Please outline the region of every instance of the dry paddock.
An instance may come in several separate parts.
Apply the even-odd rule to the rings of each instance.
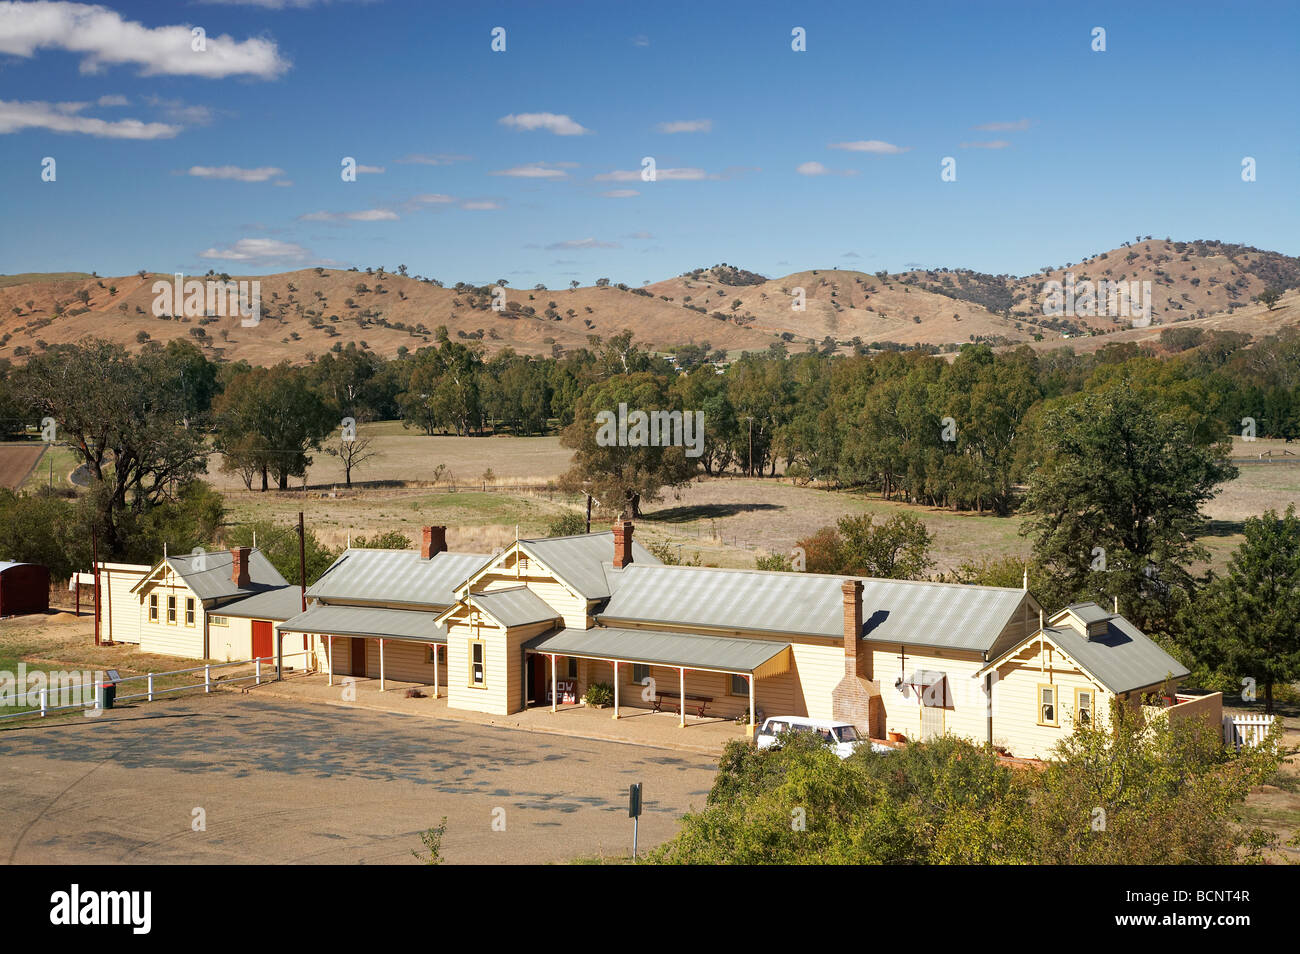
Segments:
[[[95,719],[79,716],[0,728],[0,859],[9,863],[413,863],[420,832],[448,818],[442,853],[448,863],[543,863],[627,852],[632,824],[625,813],[628,783],[643,781],[647,807],[640,826],[642,848],[671,838],[684,811],[702,806],[715,772],[715,758],[629,745],[220,692],[110,711]],[[199,809],[207,830],[193,830]]]

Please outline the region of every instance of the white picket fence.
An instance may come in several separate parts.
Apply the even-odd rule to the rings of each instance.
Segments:
[[[113,703],[142,699],[151,702],[160,697],[175,693],[199,690],[209,693],[218,686],[250,681],[255,685],[278,678],[274,656],[212,664],[180,670],[151,673],[135,676],[120,677],[114,682],[119,691]],[[98,700],[95,683],[47,688],[20,693],[15,698],[15,705],[33,707],[17,712],[0,714],[0,720],[36,715],[42,717],[52,712],[75,709],[98,711]],[[193,674],[203,673],[203,680],[168,688],[155,688],[155,679],[159,677]],[[254,668],[252,672],[223,678],[214,678],[214,671],[250,665]],[[139,683],[141,691],[121,695],[120,688],[128,683]],[[298,656],[310,657],[311,650],[283,653],[285,661]],[[68,698],[75,700],[69,704],[57,704]],[[310,660],[305,658],[305,662],[310,667]]]
[[[1268,735],[1277,717],[1270,715],[1254,714],[1238,715],[1224,714],[1222,719],[1223,735],[1225,745],[1231,745],[1238,750],[1244,746],[1254,746],[1263,741]]]

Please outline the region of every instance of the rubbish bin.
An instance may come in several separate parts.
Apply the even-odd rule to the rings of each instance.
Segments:
[[[114,682],[105,681],[96,684],[96,704],[98,708],[107,709],[113,708],[116,690],[116,685]]]

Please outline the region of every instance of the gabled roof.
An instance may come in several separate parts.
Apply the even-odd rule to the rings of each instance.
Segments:
[[[433,614],[426,611],[340,605],[318,604],[275,627],[281,632],[299,632],[315,634],[390,638],[430,643],[446,643],[446,630],[435,623]]]
[[[271,590],[289,587],[288,583],[259,549],[251,549],[248,560],[250,583],[247,587],[238,587],[232,579],[233,556],[228,549],[196,554],[171,554],[136,582],[131,591],[136,592],[142,590],[164,566],[169,566],[202,601],[219,600],[237,597],[246,597]]]
[[[842,639],[844,622],[842,584],[848,577],[792,572],[639,565],[634,563],[622,571],[617,589],[598,619],[613,626],[623,622],[809,635]],[[898,644],[980,651],[988,651],[1027,595],[1022,589],[863,578],[863,639]]]
[[[609,598],[615,585],[610,581],[620,573],[613,568],[614,536],[612,530],[600,533],[536,539],[520,539],[494,558],[493,563],[499,562],[516,547],[528,557],[541,563],[572,591],[587,600],[600,600]],[[632,544],[633,564],[659,566],[662,562],[634,540]],[[460,590],[489,565],[485,564],[461,580],[456,588]]]
[[[1107,611],[1094,602],[1090,601],[1068,606],[1054,617],[1053,621],[1061,618],[1064,614],[1068,613],[1074,616],[1084,623],[1089,624],[1099,623],[1113,618],[1117,615]]]
[[[1168,678],[1183,679],[1191,672],[1124,617],[1111,614],[1107,626],[1106,635],[1087,638],[1071,626],[1045,626],[1042,631],[1045,637],[1111,692],[1119,694],[1160,684]],[[993,668],[1038,639],[1036,632],[1018,643],[987,666],[984,671]]]
[[[270,589],[249,596],[237,598],[227,603],[216,603],[209,611],[214,615],[233,616],[239,618],[245,618],[278,621],[288,620],[302,612],[302,590],[301,586],[287,585],[282,587]]]
[[[453,590],[493,557],[486,554],[441,552],[426,560],[416,550],[382,550],[353,548],[345,551],[308,590],[308,596],[326,601],[358,601],[391,604],[403,604],[444,608],[457,602]]]
[[[525,586],[520,586],[473,593],[467,597],[468,602],[476,606],[506,628],[556,620],[561,618],[561,614]]]

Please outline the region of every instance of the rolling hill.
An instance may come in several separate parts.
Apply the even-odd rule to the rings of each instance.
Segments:
[[[658,350],[702,342],[731,353],[764,349],[782,339],[794,350],[834,343],[838,350],[883,343],[953,346],[972,341],[1090,349],[1118,340],[1155,340],[1163,328],[1176,323],[1262,335],[1299,322],[1300,258],[1219,242],[1146,239],[1027,276],[991,275],[958,269],[914,270],[898,274],[816,269],[771,279],[728,265],[703,268],[639,288],[608,284],[570,289],[507,289],[502,311],[493,309],[490,287],[444,287],[427,280],[389,273],[316,268],[261,276],[262,322],[245,328],[238,316],[154,314],[154,282],[172,277],[145,273],[109,278],[81,273],[0,276],[0,357],[20,360],[51,345],[97,335],[135,349],[149,340],[195,339],[213,359],[259,363],[300,362],[349,341],[387,355],[432,344],[440,325],[456,340],[480,341],[489,352],[509,347],[522,353],[549,354],[586,345],[591,335],[608,337],[630,328],[638,341]],[[1153,304],[1152,327],[1134,328],[1126,319],[1043,316],[1043,283],[1065,280],[1068,272],[1076,280],[1151,281]],[[1272,312],[1251,299],[1269,287],[1288,291]]]

